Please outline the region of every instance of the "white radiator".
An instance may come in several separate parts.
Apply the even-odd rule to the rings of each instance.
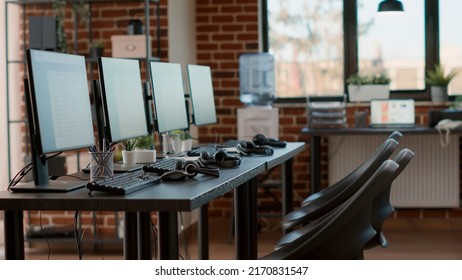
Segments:
[[[393,182],[390,199],[393,206],[399,208],[451,208],[460,206],[459,144],[458,136],[451,135],[449,145],[444,148],[440,145],[439,135],[404,135],[400,141],[397,151],[403,148],[409,148],[416,154],[403,173]],[[387,135],[376,135],[372,136],[329,136],[329,167],[328,172],[329,186],[349,173],[367,159],[387,137]]]

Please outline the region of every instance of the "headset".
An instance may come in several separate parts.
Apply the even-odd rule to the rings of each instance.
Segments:
[[[161,177],[162,180],[172,181],[176,181],[185,180],[189,178],[195,177],[199,173],[215,177],[220,177],[220,170],[217,168],[212,168],[204,166],[201,166],[200,162],[194,161],[188,161],[178,160],[175,165],[175,169],[171,171],[165,172]]]
[[[267,145],[262,145],[258,146],[253,143],[254,142],[246,141],[241,141],[237,146],[236,148],[239,153],[245,156],[247,156],[253,154],[257,154],[261,155],[270,156],[274,154],[274,150],[271,146]]]
[[[285,148],[287,144],[287,142],[278,140],[274,138],[268,138],[262,134],[256,134],[253,138],[252,140],[255,145],[267,145],[273,147],[281,148]]]
[[[223,168],[232,168],[240,166],[242,159],[239,157],[235,157],[227,155],[229,154],[224,150],[219,149],[215,154],[211,155],[206,152],[202,152],[200,156],[199,161],[205,166],[214,165],[212,166],[217,166]]]

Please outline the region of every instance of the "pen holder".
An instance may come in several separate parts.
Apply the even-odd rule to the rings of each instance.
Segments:
[[[113,156],[113,152],[90,152],[90,180],[92,181],[105,178],[111,177],[114,175]]]

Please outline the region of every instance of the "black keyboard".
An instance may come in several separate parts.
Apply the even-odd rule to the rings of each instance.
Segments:
[[[178,160],[174,158],[162,158],[153,163],[144,165],[143,170],[144,172],[155,173],[159,175],[161,175],[165,173],[170,171],[175,170],[176,164]]]
[[[111,178],[103,179],[87,183],[87,188],[91,191],[98,191],[121,195],[125,195],[134,192],[151,186],[160,182],[160,177],[154,174],[150,174],[146,173],[142,170],[136,170],[138,171],[117,174]]]

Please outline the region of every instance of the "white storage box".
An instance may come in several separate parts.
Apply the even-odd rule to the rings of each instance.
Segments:
[[[146,35],[111,35],[112,47],[112,57],[135,58],[141,58],[146,57]],[[153,38],[149,37],[149,43],[150,45]]]

